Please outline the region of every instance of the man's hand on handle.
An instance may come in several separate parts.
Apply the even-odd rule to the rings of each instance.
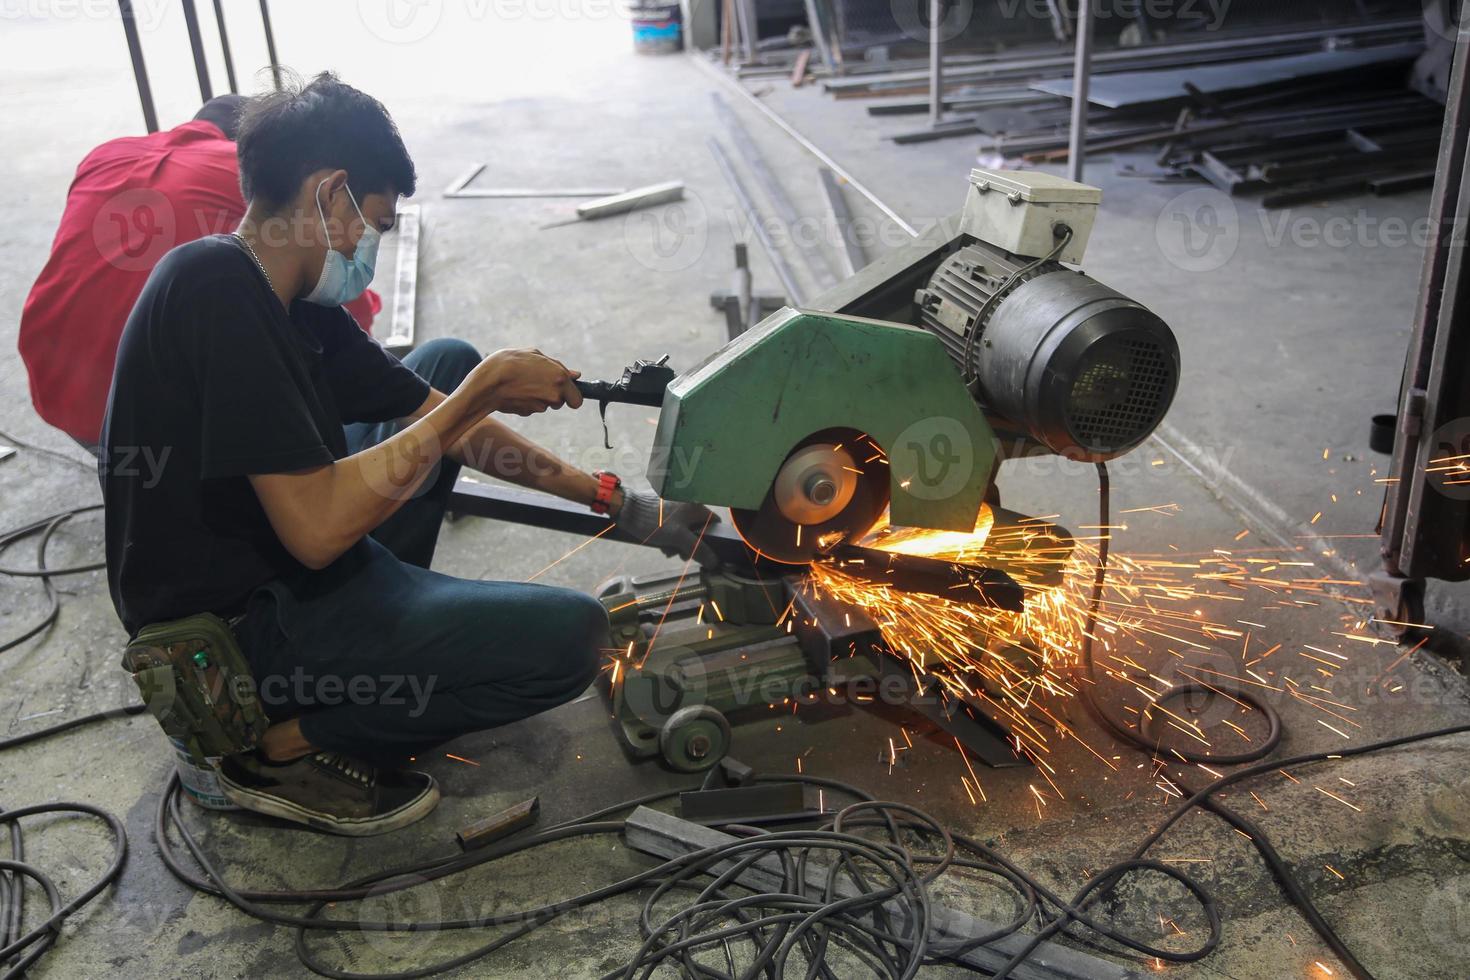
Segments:
[[[496,412],[527,416],[568,405],[574,409],[580,407],[584,398],[574,384],[581,373],[570,369],[559,361],[531,348],[499,350],[486,357],[467,377],[464,384],[474,399],[474,404],[485,415]]]
[[[499,350],[484,359],[461,385],[484,415],[498,412],[526,416],[565,406],[580,407],[584,398],[575,383],[581,374],[533,348]],[[713,549],[699,540],[705,528],[717,519],[711,510],[697,503],[663,501],[651,490],[621,488],[621,502],[612,515],[624,533],[667,554],[696,559],[703,566],[713,566],[719,563]],[[552,475],[546,480],[515,480],[570,499],[584,499],[588,480],[595,489],[596,481],[562,463],[490,420],[482,424],[481,435],[490,443],[512,444],[527,453],[538,452],[553,464],[545,468]],[[515,479],[513,474],[493,474]]]

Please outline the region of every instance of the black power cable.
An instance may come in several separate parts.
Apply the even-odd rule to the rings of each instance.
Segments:
[[[16,543],[28,537],[39,534],[35,569],[0,568],[0,575],[34,577],[40,579],[47,601],[47,610],[40,621],[20,635],[0,643],[0,653],[10,650],[43,632],[53,624],[59,615],[60,603],[59,595],[52,581],[53,577],[94,571],[105,567],[105,563],[100,562],[55,569],[47,567],[46,554],[52,537],[65,522],[81,514],[101,509],[101,503],[68,509],[0,534],[0,555]]]
[[[19,932],[19,916],[15,914],[21,907],[22,881],[14,880],[6,897],[3,934],[0,945],[0,980],[14,980],[21,977],[54,944],[65,920],[91,901],[118,878],[126,860],[128,839],[124,826],[116,816],[90,804],[75,802],[55,802],[29,806],[0,812],[0,823],[10,827],[14,850],[19,851],[17,828],[21,819],[42,814],[82,814],[98,819],[108,827],[114,842],[113,856],[106,870],[89,886],[69,901],[63,902],[57,887],[40,869],[24,861],[18,856],[10,860],[0,860],[0,869],[14,876],[29,878],[38,884],[46,894],[51,907],[51,915],[43,922],[22,936]],[[12,918],[16,927],[12,932]]]
[[[120,872],[126,849],[126,834],[113,816],[87,804],[54,803],[8,811],[0,810],[0,825],[7,825],[11,855],[9,860],[0,860],[0,970],[0,980],[20,976],[53,946],[61,922],[108,886]],[[19,821],[27,815],[59,812],[84,813],[108,822],[119,850],[110,869],[77,900],[63,904],[55,885],[39,868],[25,862],[24,836]],[[46,554],[52,537],[65,522],[80,514],[99,509],[101,504],[68,509],[0,534],[0,555],[25,538],[38,535],[35,569],[0,567],[0,575],[39,578],[48,607],[40,621],[19,635],[0,643],[0,652],[11,650],[48,629],[60,614],[60,596],[51,578],[101,569],[103,562],[59,568],[48,567]],[[0,752],[105,719],[143,711],[142,705],[88,715],[34,732],[0,741]],[[25,879],[29,879],[42,889],[54,913],[47,923],[23,935]],[[79,466],[84,465],[65,456],[37,449]]]

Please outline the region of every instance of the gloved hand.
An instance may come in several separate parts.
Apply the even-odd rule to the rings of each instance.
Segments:
[[[640,541],[658,548],[666,555],[676,555],[687,560],[692,556],[703,566],[709,567],[718,564],[717,557],[709,545],[699,541],[702,530],[719,520],[708,508],[698,503],[662,501],[654,491],[624,487],[622,507],[614,517],[620,530]]]

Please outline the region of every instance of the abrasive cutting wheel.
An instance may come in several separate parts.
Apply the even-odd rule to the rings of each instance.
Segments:
[[[732,522],[747,544],[772,560],[794,564],[807,564],[833,545],[865,534],[880,517],[889,503],[889,468],[881,450],[867,438],[856,434],[827,431],[807,439],[785,459],[759,510],[731,509]]]

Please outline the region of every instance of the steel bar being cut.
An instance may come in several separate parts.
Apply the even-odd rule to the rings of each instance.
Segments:
[[[1015,612],[1021,611],[1024,605],[1023,588],[1003,570],[976,565],[886,551],[843,543],[831,549],[829,563],[848,575],[874,585],[879,585],[903,592],[930,595],[954,602],[975,603]]]

